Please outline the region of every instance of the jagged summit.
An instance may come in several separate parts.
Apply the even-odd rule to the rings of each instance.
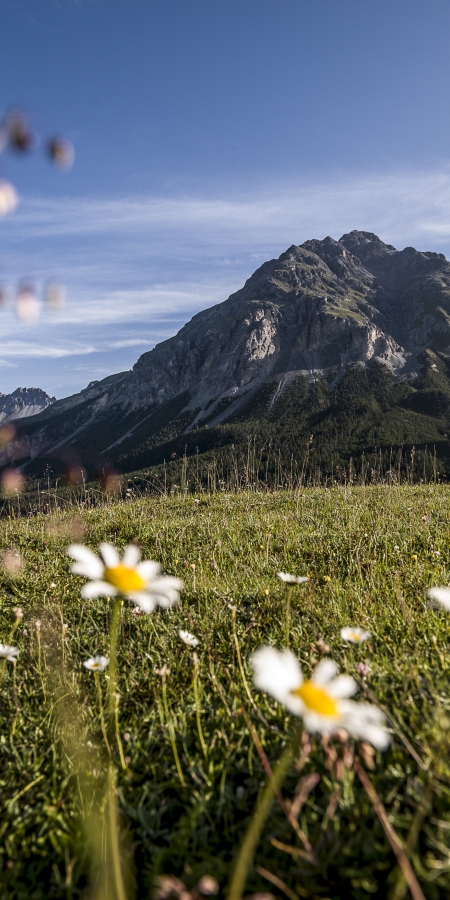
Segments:
[[[91,383],[79,394],[53,404],[29,424],[24,422],[21,446],[10,450],[25,459],[52,453],[52,447],[70,445],[113,456],[160,432],[163,423],[174,417],[183,432],[208,424],[210,428],[239,415],[264,386],[274,404],[294,380],[301,376],[311,383],[321,381],[332,391],[353,364],[366,370],[381,364],[392,381],[410,381],[420,374],[424,351],[450,357],[450,264],[442,254],[406,248],[399,251],[373,233],[354,230],[337,240],[330,236],[290,247],[277,258],[263,263],[237,292],[221,303],[197,314],[175,335],[140,357],[131,371]]]
[[[2,394],[0,391],[0,423],[8,422],[14,419],[22,418],[35,415],[41,412],[54,402],[56,398],[50,396],[42,390],[37,388],[23,388],[19,387],[13,392],[9,394]]]

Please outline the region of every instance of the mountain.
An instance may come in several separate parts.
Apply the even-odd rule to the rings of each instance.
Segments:
[[[353,231],[336,241],[330,237],[292,246],[278,258],[265,263],[228,300],[198,314],[174,336],[140,357],[132,370],[92,383],[78,394],[54,403],[38,415],[22,421],[15,440],[3,451],[2,464],[21,464],[26,472],[39,474],[50,462],[55,471],[82,465],[91,471],[110,465],[125,471],[161,462],[175,453],[204,451],[242,439],[251,432],[278,441],[282,449],[295,448],[310,432],[315,434],[315,446],[322,446],[321,459],[330,459],[331,449],[341,461],[370,447],[409,444],[435,444],[445,457],[446,433],[450,428],[450,263],[439,253],[418,251],[410,247],[399,251],[370,232]]]
[[[5,423],[17,419],[36,415],[55,402],[56,398],[50,396],[41,389],[31,388],[18,388],[10,394],[4,394],[0,393],[0,423]]]

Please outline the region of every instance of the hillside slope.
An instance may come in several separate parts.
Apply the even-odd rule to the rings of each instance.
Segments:
[[[3,453],[2,464],[19,464],[37,474],[50,464],[57,470],[82,465],[93,471],[112,466],[124,471],[165,459],[183,446],[195,453],[244,438],[250,432],[271,435],[286,450],[287,443],[295,445],[309,432],[341,458],[370,446],[409,443],[446,445],[444,434],[449,430],[450,386],[450,264],[442,254],[406,248],[400,252],[371,233],[353,231],[339,239],[311,240],[262,265],[239,290],[222,303],[196,315],[173,337],[141,356],[131,371],[108,378],[22,422],[15,439]]]

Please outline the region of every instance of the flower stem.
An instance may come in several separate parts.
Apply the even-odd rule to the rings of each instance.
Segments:
[[[126,769],[127,768],[123,752],[122,742],[121,740],[119,726],[119,708],[120,696],[116,691],[115,696],[115,722],[116,738],[120,756],[122,769]]]
[[[413,900],[426,900],[406,854],[395,831],[390,823],[383,805],[365,770],[356,758],[353,765],[355,771],[372,803],[376,813],[397,860],[399,866],[407,884]]]
[[[198,687],[198,675],[199,663],[197,654],[193,653],[194,673],[193,683],[195,702],[197,726],[200,742],[205,759],[207,759],[207,749],[202,729],[200,713],[200,701]]]
[[[116,701],[115,697],[117,681],[117,649],[122,608],[123,602],[121,598],[117,598],[113,601],[109,637],[109,667],[108,671],[109,677],[108,700],[108,710],[111,715],[115,714]]]
[[[111,748],[108,740],[106,728],[105,723],[103,706],[102,695],[99,673],[94,671],[94,676],[96,684],[98,697],[99,706],[99,710],[101,725],[103,736],[108,753],[111,755]]]
[[[286,648],[289,648],[290,630],[290,621],[291,599],[291,589],[289,585],[287,592],[286,602],[285,621],[285,644]]]
[[[119,829],[117,811],[117,805],[115,789],[115,773],[111,764],[108,768],[108,786],[107,809],[108,837],[110,860],[112,864],[113,878],[115,890],[115,900],[126,900],[126,895],[123,880],[118,837]]]
[[[172,749],[177,770],[183,788],[186,784],[181,766],[176,744],[175,733],[172,720],[171,718],[167,701],[166,680],[166,676],[165,673],[162,677],[162,688],[164,709],[165,715],[170,737]]]
[[[298,750],[301,733],[298,729],[293,739],[288,745],[279,759],[274,769],[272,778],[268,779],[249,825],[243,841],[240,847],[238,855],[233,871],[226,900],[241,900],[244,891],[248,873],[260,837],[271,808],[274,797],[280,789],[294,757]]]

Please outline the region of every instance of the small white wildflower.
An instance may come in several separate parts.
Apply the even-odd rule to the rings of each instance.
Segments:
[[[332,660],[323,660],[318,663],[310,680],[304,681],[298,660],[290,650],[279,651],[272,647],[262,646],[255,651],[251,658],[255,683],[258,688],[269,693],[295,715],[302,717],[307,731],[325,734],[334,734],[341,728],[352,735],[368,742],[378,749],[385,749],[390,742],[390,737],[384,725],[384,715],[375,705],[354,702],[348,699],[356,692],[358,685],[351,676],[341,675],[337,677],[338,667]]]
[[[348,642],[355,643],[361,643],[367,640],[371,636],[371,632],[364,630],[358,627],[345,627],[341,629],[340,634],[343,640]]]
[[[84,667],[91,671],[95,671],[103,672],[109,664],[109,658],[100,655],[96,655],[95,657],[90,658],[83,663]]]
[[[11,662],[16,662],[16,659],[19,654],[19,650],[16,647],[0,644],[0,658],[5,659]]]
[[[130,599],[146,613],[150,613],[158,606],[169,608],[179,601],[179,592],[184,586],[180,579],[161,575],[159,563],[152,561],[140,561],[140,551],[136,544],[131,544],[126,548],[122,560],[114,546],[103,542],[100,546],[100,557],[83,545],[75,543],[68,548],[68,553],[75,561],[71,571],[92,580],[82,588],[82,595],[87,598],[121,595]]]
[[[446,587],[434,587],[427,590],[427,595],[431,600],[435,601],[437,605],[444,607],[448,611],[450,611],[450,588]]]
[[[13,611],[16,619],[19,620],[21,620],[22,619],[24,614],[22,609],[18,607],[15,607]]]
[[[283,583],[290,584],[303,584],[309,581],[309,577],[305,576],[296,576],[288,573],[282,572],[278,572],[277,576]]]
[[[199,642],[197,638],[189,632],[184,630],[180,630],[179,635],[180,639],[187,645],[194,648],[198,646]]]

